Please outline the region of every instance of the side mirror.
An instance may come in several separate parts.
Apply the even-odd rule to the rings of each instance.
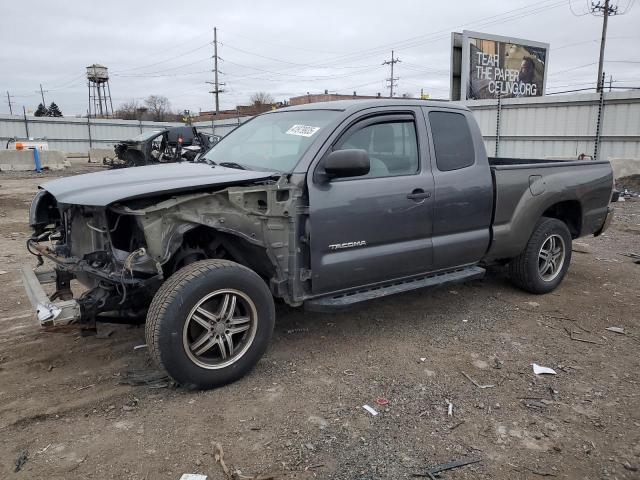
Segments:
[[[325,174],[329,179],[334,178],[339,178],[360,176],[368,174],[370,170],[370,161],[366,150],[358,149],[345,149],[331,152],[325,159],[323,163]]]

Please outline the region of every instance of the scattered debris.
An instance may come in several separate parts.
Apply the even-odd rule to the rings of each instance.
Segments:
[[[389,404],[389,400],[383,397],[379,397],[375,399],[375,403],[379,405],[380,406],[385,406]]]
[[[213,445],[216,450],[214,457],[216,463],[219,463],[225,475],[229,479],[231,479],[231,471],[227,466],[224,460],[224,451],[221,444],[218,442],[214,442]]]
[[[539,410],[548,408],[547,407],[547,405],[541,401],[540,401],[536,399],[523,399],[522,402],[525,407],[534,409]]]
[[[592,253],[592,249],[588,244],[580,242],[573,242],[572,247],[572,251],[582,253]]]
[[[478,388],[483,389],[496,387],[495,386],[494,384],[490,384],[482,385],[477,382],[467,374],[463,371],[461,371],[462,375],[466,377],[470,382]]]
[[[363,408],[367,411],[373,416],[377,416],[379,413],[374,408],[370,406],[365,404],[362,408]]]
[[[344,370],[342,373],[347,376],[355,376],[355,372],[353,370],[347,369],[348,370]]]
[[[529,301],[525,303],[530,306],[536,308],[540,306],[540,303],[533,301]]]
[[[449,416],[453,416],[453,405],[449,400],[445,400],[448,405],[447,414]]]
[[[576,341],[593,344],[598,345],[602,345],[602,343],[596,341],[578,337],[574,336],[574,333],[578,333],[579,332],[574,332],[573,330],[566,327],[565,326],[565,330],[569,336],[570,339]],[[582,328],[583,330],[587,331],[586,329]]]
[[[466,422],[463,420],[449,427],[450,432],[451,431],[457,428]]]
[[[183,474],[180,478],[179,480],[208,480],[208,476],[207,475],[197,474]]]
[[[168,376],[164,372],[156,371],[140,370],[142,371],[127,371],[123,373],[118,381],[119,384],[138,386],[147,386],[151,388],[166,388],[171,384]]]
[[[508,465],[512,467],[515,470],[520,472],[527,471],[536,475],[546,477],[553,477],[557,476],[556,474],[548,472],[541,471],[536,469],[532,469],[528,467],[515,465],[509,463]]]
[[[627,470],[630,471],[637,472],[639,469],[638,465],[632,464],[631,464],[627,461],[623,463],[623,467]]]
[[[428,477],[432,479],[437,478],[433,475],[437,475],[440,472],[457,468],[471,464],[477,463],[482,460],[478,458],[472,458],[470,459],[464,459],[458,460],[443,464],[428,468],[425,473],[414,473],[413,476],[418,477]]]
[[[95,384],[91,384],[89,385],[77,388],[76,391],[81,391],[86,389],[91,388],[95,386]]]
[[[426,360],[426,357],[420,357],[420,361],[423,362],[427,361]]]
[[[607,327],[606,330],[609,331],[620,334],[625,334],[624,328],[620,327]]]
[[[133,350],[144,349],[142,348],[147,348],[147,344],[140,344],[142,345],[137,345],[133,347]]]
[[[286,334],[305,333],[309,331],[309,329],[307,328],[293,328],[295,329],[290,329],[286,330]]]
[[[553,369],[546,367],[538,365],[535,363],[532,364],[534,374],[539,375],[543,374],[547,374],[556,375],[556,373]]]
[[[0,275],[3,275],[9,272],[1,270],[0,270]]]
[[[494,368],[496,369],[500,369],[503,367],[504,363],[504,362],[497,357],[494,357]]]
[[[624,252],[622,253],[617,253],[620,255],[631,258],[635,264],[640,264],[640,254],[633,253],[629,252]]]
[[[15,466],[14,471],[15,473],[19,472],[26,463],[28,459],[28,452],[27,450],[23,450],[15,461]]]

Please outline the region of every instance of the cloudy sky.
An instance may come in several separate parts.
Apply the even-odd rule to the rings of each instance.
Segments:
[[[85,114],[87,107],[86,65],[99,62],[109,68],[114,106],[152,94],[167,95],[174,109],[211,110],[213,101],[206,81],[212,81],[213,27],[218,27],[221,80],[226,91],[221,96],[221,109],[245,103],[254,91],[267,91],[278,101],[309,92],[330,92],[367,94],[384,93],[389,68],[382,65],[394,49],[402,62],[396,65],[399,93],[419,94],[421,88],[433,97],[449,98],[450,32],[466,29],[551,43],[546,92],[592,87],[595,83],[602,19],[588,14],[588,0],[536,1],[461,0],[445,2],[418,0],[395,0],[391,2],[364,0],[295,1],[291,0],[249,1],[188,0],[180,1],[72,1],[25,0],[4,2],[0,19],[0,95],[0,113],[8,113],[6,90],[11,93],[15,109],[34,110],[40,100],[39,83],[45,88],[45,102],[55,101],[66,115]],[[614,1],[625,14],[610,19],[605,68],[617,87],[640,87],[640,2],[634,7],[633,0]]]

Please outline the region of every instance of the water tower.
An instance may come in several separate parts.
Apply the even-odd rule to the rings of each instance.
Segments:
[[[88,113],[89,117],[108,117],[113,115],[113,108],[110,91],[108,70],[107,67],[98,64],[94,64],[86,67],[86,73],[88,81],[89,91],[89,108]]]

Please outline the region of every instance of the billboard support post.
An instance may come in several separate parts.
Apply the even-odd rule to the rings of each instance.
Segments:
[[[494,156],[499,158],[500,129],[501,105],[501,98],[502,97],[498,96],[497,105],[496,123],[495,146],[495,151]]]

